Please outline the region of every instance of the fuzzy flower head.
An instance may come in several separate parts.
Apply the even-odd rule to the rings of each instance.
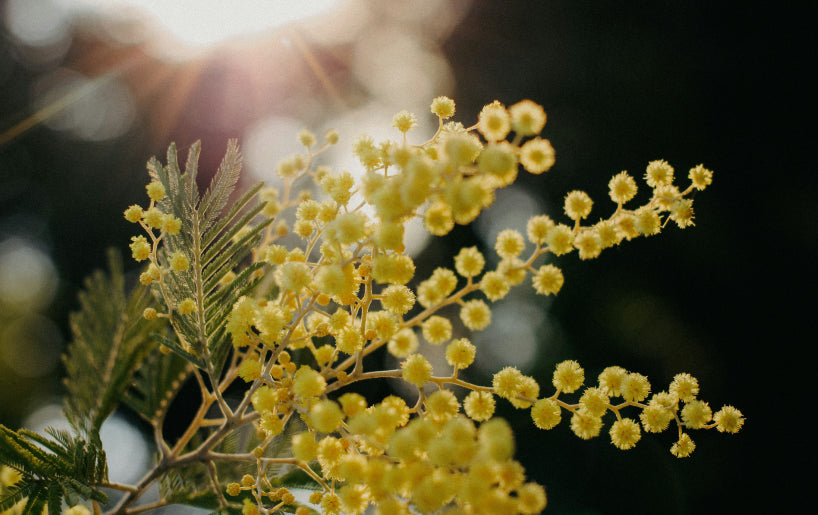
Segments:
[[[657,160],[649,163],[646,169],[645,179],[649,186],[656,188],[660,186],[672,184],[673,180],[674,170],[672,166],[663,160]]]
[[[455,114],[455,102],[450,98],[443,96],[435,98],[432,102],[430,108],[431,112],[436,115],[442,120],[450,118]]]
[[[537,137],[526,142],[520,149],[520,162],[527,172],[538,175],[550,169],[555,164],[555,151],[549,140]]]
[[[582,191],[575,190],[566,195],[564,203],[564,210],[567,216],[573,220],[577,221],[586,218],[590,213],[593,203],[588,194]]]
[[[548,430],[556,426],[561,420],[561,407],[553,399],[540,399],[535,403],[531,409],[531,416],[534,423],[538,428]]]
[[[744,423],[744,418],[741,412],[733,406],[728,405],[719,410],[713,417],[713,419],[719,432],[736,433],[740,430]]]
[[[417,126],[417,118],[414,114],[409,112],[405,110],[402,110],[394,115],[392,122],[392,126],[398,129],[400,132],[405,133],[413,129]]]
[[[558,364],[553,375],[552,382],[555,388],[565,393],[571,393],[579,389],[582,385],[584,381],[584,371],[577,361],[567,360]]]
[[[483,137],[488,141],[499,141],[505,139],[511,129],[511,119],[509,114],[505,107],[497,100],[484,106],[478,117],[478,130]]]
[[[635,180],[625,171],[623,171],[613,177],[609,182],[609,195],[612,201],[618,204],[624,204],[633,198],[637,192],[637,186]]]
[[[546,122],[546,114],[541,106],[530,100],[523,100],[509,107],[509,113],[511,117],[512,128],[519,136],[532,136],[540,133]]]
[[[632,449],[641,437],[641,432],[639,426],[634,420],[627,418],[623,418],[613,423],[609,433],[612,443],[618,448],[623,450]]]
[[[692,183],[693,187],[698,190],[702,190],[712,183],[713,172],[705,168],[700,164],[690,170],[688,176]]]
[[[480,391],[471,391],[464,401],[464,410],[467,416],[473,420],[480,422],[490,419],[493,415],[495,410],[495,401],[493,396],[490,392]]]

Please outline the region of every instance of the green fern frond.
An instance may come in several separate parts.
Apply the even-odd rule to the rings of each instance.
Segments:
[[[78,497],[107,503],[107,495],[94,487],[108,481],[108,472],[105,453],[98,438],[93,438],[88,441],[64,431],[47,430],[51,438],[23,429],[15,432],[0,424],[0,463],[13,468],[21,474],[21,479],[0,498],[0,513],[27,498],[22,513],[34,513],[40,515],[44,507],[48,507],[49,514],[59,514],[64,499],[74,499]]]
[[[98,271],[85,280],[85,289],[79,294],[80,311],[72,314],[70,320],[73,339],[63,360],[68,375],[64,380],[68,393],[64,401],[66,415],[73,426],[90,434],[98,432],[103,422],[115,409],[129,385],[136,370],[155,344],[150,335],[161,327],[164,321],[158,320],[147,321],[142,315],[143,311],[155,302],[148,289],[140,285],[127,297],[125,290],[121,256],[112,250],[109,254],[109,274]]]
[[[228,145],[226,154],[204,195],[200,195],[196,180],[200,147],[198,142],[191,147],[186,161],[184,175],[179,168],[176,148],[172,144],[168,150],[167,165],[163,166],[154,159],[149,162],[148,169],[153,180],[162,182],[167,195],[157,205],[164,212],[171,213],[182,221],[180,233],[173,235],[165,234],[160,260],[167,260],[171,254],[178,252],[184,253],[191,265],[184,272],[172,272],[164,276],[162,294],[169,305],[170,319],[179,342],[164,338],[160,341],[176,353],[199,368],[210,369],[218,376],[229,352],[229,337],[223,328],[226,315],[241,295],[249,294],[259,281],[256,273],[264,264],[252,264],[244,272],[233,278],[228,276],[239,264],[243,263],[262,239],[262,232],[273,220],[253,223],[263,208],[262,204],[250,205],[261,187],[261,183],[247,191],[223,214],[237,183],[242,162],[237,143],[231,140]],[[188,315],[179,315],[175,307],[189,297],[203,311]]]
[[[126,393],[124,401],[127,405],[142,416],[153,425],[158,424],[163,418],[173,399],[191,373],[191,367],[187,360],[174,353],[163,354],[158,349],[151,353],[137,372],[131,387]]]

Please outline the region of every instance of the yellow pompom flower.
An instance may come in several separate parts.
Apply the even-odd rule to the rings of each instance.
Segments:
[[[495,301],[501,299],[506,296],[510,288],[509,281],[502,273],[495,271],[485,273],[480,283],[480,288],[490,300]]]
[[[683,199],[685,198],[674,201],[669,208],[670,212],[669,217],[681,228],[685,228],[689,226],[694,225],[693,220],[694,214],[692,206],[694,202],[690,199]]]
[[[547,264],[540,267],[532,278],[532,283],[535,290],[538,294],[547,295],[558,293],[564,282],[563,274],[559,268],[551,264]]]
[[[540,390],[539,385],[533,377],[527,376],[522,376],[519,383],[519,388],[516,396],[508,399],[512,405],[519,409],[524,409],[528,408],[532,405],[532,401],[524,400],[519,397],[524,397],[530,399],[537,399]]]
[[[394,356],[400,358],[404,358],[416,351],[419,345],[415,332],[409,328],[404,328],[395,333],[389,341],[387,345],[388,352]]]
[[[403,285],[390,285],[381,292],[381,302],[384,308],[397,315],[402,315],[408,312],[414,306],[415,300],[415,295],[410,289]]]
[[[649,186],[656,188],[660,186],[672,184],[673,180],[674,170],[665,160],[657,160],[649,163],[646,168],[645,179]]]
[[[518,395],[522,386],[523,376],[521,372],[516,367],[507,366],[493,375],[492,386],[495,394],[506,399],[510,399]]]
[[[625,401],[640,402],[647,398],[650,392],[651,386],[646,376],[636,373],[630,373],[624,377],[620,386],[620,393]]]
[[[361,241],[366,235],[366,226],[368,221],[367,217],[363,213],[355,212],[350,212],[339,215],[331,222],[326,225],[324,229],[324,236],[327,241],[340,243],[346,245]]]
[[[665,406],[652,400],[646,408],[644,408],[640,414],[640,419],[645,431],[658,433],[664,431],[669,425],[673,417],[674,412]]]
[[[410,354],[401,364],[402,374],[402,378],[408,382],[420,387],[424,385],[428,379],[432,377],[432,366],[426,358],[420,354]]]
[[[478,439],[481,449],[481,454],[483,454],[488,458],[500,462],[507,460],[513,455],[514,449],[514,442],[512,429],[506,420],[499,418],[494,418],[481,424],[478,430]]]
[[[491,311],[488,305],[481,300],[476,299],[464,303],[460,312],[460,317],[464,325],[471,330],[481,330],[487,327],[491,321]]]
[[[511,119],[509,114],[505,107],[497,100],[484,106],[479,114],[477,128],[480,133],[486,140],[491,142],[503,140],[507,136],[511,129]]]
[[[317,455],[317,443],[314,437],[314,432],[306,431],[293,435],[291,440],[293,456],[300,461],[309,462],[315,460]]]
[[[296,261],[290,261],[278,267],[275,273],[275,278],[278,285],[285,290],[290,290],[297,293],[310,284],[312,280],[312,276],[310,267],[304,263]]]
[[[547,499],[545,491],[541,485],[534,483],[526,483],[517,489],[517,509],[523,514],[528,515],[539,514],[544,510],[547,504]]]
[[[256,359],[244,359],[239,366],[238,372],[239,376],[246,382],[252,382],[259,378],[261,374],[261,363]]]
[[[499,256],[505,259],[518,257],[525,247],[525,243],[523,237],[518,231],[510,229],[505,229],[498,234],[495,244],[495,249]]]
[[[624,368],[617,366],[612,366],[604,369],[602,373],[598,376],[599,385],[606,393],[609,397],[616,397],[621,395],[621,385],[628,373]]]
[[[316,145],[316,137],[312,132],[307,129],[303,129],[297,134],[297,139],[300,144],[307,148],[310,148]]]
[[[473,363],[476,351],[475,347],[467,338],[460,338],[454,340],[447,346],[445,355],[447,363],[451,366],[461,370],[466,368]]]
[[[158,207],[152,207],[147,210],[143,212],[143,217],[145,224],[154,229],[161,229],[164,223],[165,218],[165,214]]]
[[[636,210],[633,222],[634,224],[634,229],[640,234],[648,236],[658,234],[661,230],[661,220],[658,213],[653,209],[646,207]]]
[[[140,235],[141,236],[135,236],[131,238],[131,243],[129,246],[132,252],[132,257],[137,261],[142,261],[146,259],[150,256],[151,251],[151,247],[144,236]]]
[[[539,429],[549,430],[556,426],[561,420],[561,409],[557,402],[551,399],[539,399],[531,409],[531,416],[534,423]]]
[[[590,214],[593,203],[588,194],[583,191],[576,190],[570,192],[565,196],[564,205],[564,211],[569,218],[576,221],[586,218]]]
[[[560,391],[566,393],[571,393],[579,389],[582,385],[584,381],[584,371],[580,365],[575,360],[567,360],[558,364],[553,375],[552,384]]]
[[[312,397],[321,395],[326,388],[327,383],[323,376],[313,369],[303,365],[295,374],[293,381],[293,391],[297,397],[303,400]]]
[[[232,496],[236,496],[240,494],[241,492],[241,485],[238,483],[229,483],[226,487],[225,492],[226,490],[227,495]]]
[[[78,504],[67,509],[64,513],[64,515],[91,515],[91,511],[83,505]]]
[[[549,170],[555,164],[555,151],[549,140],[537,137],[526,142],[520,149],[520,162],[527,172],[537,175]]]
[[[398,129],[400,132],[405,133],[413,129],[417,126],[417,118],[414,114],[404,110],[402,110],[394,115],[392,121],[392,126]]]
[[[164,215],[163,220],[162,226],[162,230],[169,234],[174,235],[179,233],[181,229],[182,225],[182,221],[178,218],[169,213]]]
[[[442,236],[449,233],[454,228],[454,220],[452,211],[450,206],[443,202],[438,201],[431,204],[426,210],[424,214],[424,226],[431,235],[438,236]]]
[[[551,228],[546,235],[546,241],[548,248],[553,254],[559,256],[570,252],[574,249],[573,244],[574,236],[571,228],[563,224],[558,224]]]
[[[633,177],[629,175],[626,171],[623,171],[612,177],[608,184],[609,188],[609,195],[612,201],[618,204],[624,204],[633,198],[636,194],[638,189],[635,181]]]
[[[336,346],[340,351],[351,355],[358,351],[362,350],[364,343],[364,339],[358,327],[351,325],[339,331],[336,337]]]
[[[684,407],[681,411],[681,417],[685,426],[692,429],[700,429],[712,420],[712,410],[706,402],[699,400],[693,400],[686,403]]]
[[[152,201],[157,202],[164,198],[166,194],[165,189],[161,182],[153,181],[146,185],[146,190],[149,197]]]
[[[626,450],[633,448],[641,437],[641,432],[639,426],[634,420],[628,418],[624,418],[614,422],[609,432],[612,443],[619,449]]]
[[[741,412],[733,406],[728,405],[721,408],[713,417],[713,419],[719,432],[736,433],[740,430],[744,423],[744,418]]]
[[[675,394],[678,399],[685,402],[688,402],[696,398],[699,392],[699,387],[698,380],[694,377],[687,373],[680,373],[675,376],[669,387],[670,393]]]
[[[507,185],[512,183],[516,179],[517,171],[517,156],[515,147],[504,141],[499,143],[493,143],[486,146],[479,155],[477,162],[479,170],[484,173],[499,180],[499,185]]]
[[[455,268],[460,275],[467,278],[470,277],[475,277],[481,273],[485,264],[485,258],[476,247],[471,247],[467,248],[462,248],[455,257]]]
[[[332,145],[336,144],[339,140],[339,133],[334,129],[330,129],[324,134],[324,138],[326,142]]]
[[[527,231],[528,240],[532,243],[538,245],[545,243],[547,235],[550,229],[554,227],[555,223],[546,215],[538,215],[532,217],[528,220],[526,229]]]
[[[374,236],[374,241],[379,248],[386,250],[402,250],[404,246],[404,241],[403,243],[405,229],[403,224],[396,222],[383,222],[378,226]]]
[[[592,228],[587,228],[582,230],[575,236],[574,245],[579,251],[579,258],[583,260],[592,259],[598,257],[602,249],[602,242],[600,237],[596,230]]]
[[[455,112],[455,102],[451,99],[445,96],[440,96],[433,99],[430,108],[431,112],[436,115],[441,119],[447,119],[452,117]]]
[[[609,402],[609,397],[602,388],[594,387],[588,387],[583,393],[578,403],[592,416],[600,416],[604,415],[608,408]]]
[[[473,420],[480,422],[490,419],[493,415],[495,410],[495,401],[493,396],[490,392],[482,391],[471,391],[466,397],[464,401],[464,410],[467,416]]]
[[[320,432],[327,433],[332,433],[339,427],[344,418],[344,414],[338,404],[331,400],[323,400],[314,404],[310,410],[309,415],[309,419],[312,426]]]
[[[422,333],[424,338],[430,343],[434,345],[438,345],[450,339],[452,334],[452,326],[449,320],[440,316],[435,315],[428,318],[422,325]]]
[[[509,107],[508,111],[511,117],[512,128],[519,136],[531,136],[540,133],[546,122],[546,114],[541,106],[530,100],[525,99]]]
[[[276,436],[282,433],[284,429],[284,422],[282,418],[270,411],[267,411],[262,414],[259,425],[262,430],[266,433],[268,437]]]
[[[448,390],[437,390],[427,397],[425,401],[426,412],[435,423],[441,424],[447,421],[456,415],[459,411],[460,406],[454,394]]]
[[[598,436],[602,426],[602,422],[601,418],[590,415],[585,409],[578,409],[573,415],[571,419],[571,430],[580,438],[586,440]]]
[[[362,395],[354,392],[347,392],[339,397],[338,401],[341,405],[343,412],[348,418],[363,412],[367,407],[367,401]]]
[[[692,182],[693,187],[699,190],[703,190],[712,183],[713,172],[705,168],[701,164],[690,169],[688,177]]]
[[[682,433],[678,441],[672,445],[671,449],[671,453],[675,456],[679,458],[688,457],[693,452],[695,448],[695,444],[692,440],[687,433]]]
[[[189,268],[190,264],[188,257],[184,253],[180,252],[175,252],[169,256],[169,263],[172,269],[178,272],[187,270]]]
[[[132,223],[136,223],[140,221],[143,217],[143,209],[138,205],[132,205],[124,211],[124,216],[126,220]]]

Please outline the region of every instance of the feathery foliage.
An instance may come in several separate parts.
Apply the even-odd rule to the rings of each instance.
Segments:
[[[149,335],[161,327],[163,320],[147,320],[142,316],[143,310],[155,302],[148,288],[138,285],[130,295],[126,295],[121,256],[114,250],[109,252],[109,273],[98,271],[85,280],[85,289],[79,295],[80,311],[72,314],[70,321],[73,339],[64,358],[67,375],[64,381],[68,391],[64,401],[66,416],[74,427],[89,434],[97,434],[104,421],[114,410],[131,381],[136,370],[155,344]]]
[[[262,185],[256,185],[236,200],[226,214],[221,216],[237,183],[242,161],[237,144],[233,139],[228,145],[227,152],[205,194],[200,196],[196,180],[200,145],[196,142],[189,151],[184,174],[180,171],[175,144],[168,149],[166,167],[154,158],[147,164],[152,180],[162,183],[168,195],[156,205],[165,213],[170,213],[182,221],[180,233],[165,235],[165,258],[174,253],[183,253],[190,262],[189,269],[166,274],[162,293],[171,310],[171,319],[177,338],[160,338],[160,342],[198,367],[207,370],[212,366],[217,376],[229,351],[229,338],[224,329],[224,323],[235,301],[253,289],[260,279],[254,273],[264,265],[259,262],[247,267],[235,277],[229,275],[251,252],[261,239],[261,233],[272,219],[251,227],[249,223],[263,209],[263,203],[245,210]],[[180,315],[174,308],[185,299],[193,299],[198,310],[193,317]]]
[[[105,455],[98,438],[92,438],[88,441],[63,431],[48,429],[50,439],[26,429],[13,431],[0,424],[0,463],[16,470],[21,474],[21,479],[7,490],[7,494],[0,500],[0,512],[7,510],[23,499],[27,499],[22,512],[39,515],[46,506],[50,515],[60,514],[63,501],[71,505],[76,504],[80,497],[105,503],[108,496],[93,487],[107,481],[108,472]]]

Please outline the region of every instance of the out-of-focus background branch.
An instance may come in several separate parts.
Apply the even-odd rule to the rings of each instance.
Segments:
[[[624,168],[639,176],[649,160],[667,159],[681,176],[699,162],[716,171],[714,185],[696,198],[697,227],[624,244],[589,262],[561,258],[567,283],[555,301],[533,295],[526,286],[495,306],[493,326],[474,337],[482,357],[470,377],[486,383],[491,371],[509,363],[538,378],[547,394],[554,363],[564,359],[579,359],[591,378],[611,363],[647,374],[658,391],[680,370],[697,376],[713,409],[733,403],[748,417],[744,431],[736,436],[692,432],[698,448],[691,459],[679,460],[668,454],[673,435],[646,435],[633,451],[617,451],[604,436],[586,443],[571,434],[566,421],[550,433],[535,429],[527,415],[499,402],[517,430],[519,456],[531,478],[547,486],[551,513],[726,513],[780,511],[799,495],[798,465],[806,465],[813,453],[794,444],[808,428],[806,353],[815,339],[806,310],[814,306],[809,278],[816,253],[816,191],[813,124],[807,117],[814,89],[807,81],[815,62],[814,8],[734,2],[502,2],[447,0],[387,1],[241,2],[229,12],[217,12],[224,2],[124,0],[5,0],[0,7],[0,422],[11,427],[58,424],[61,369],[58,360],[69,336],[67,321],[83,277],[104,263],[105,247],[125,248],[133,229],[120,215],[127,205],[144,200],[145,162],[175,141],[182,150],[202,139],[201,171],[214,171],[229,138],[241,138],[248,180],[276,184],[275,161],[299,150],[295,135],[300,128],[339,128],[344,139],[325,162],[355,171],[348,145],[364,131],[379,139],[398,135],[389,126],[392,114],[406,108],[421,116],[418,143],[435,128],[427,107],[433,97],[446,94],[457,100],[457,120],[473,123],[481,106],[497,98],[508,105],[526,97],[544,105],[549,117],[544,133],[557,150],[557,165],[543,177],[521,176],[471,228],[459,228],[447,239],[430,241],[418,232],[408,242],[420,267],[447,266],[459,246],[475,244],[490,252],[497,231],[507,227],[523,230],[528,217],[542,212],[559,217],[564,193],[583,188],[596,200],[592,217],[608,215],[607,179]],[[143,450],[140,458],[116,461],[116,448],[109,451],[113,480],[133,480],[151,450],[126,412],[105,424],[103,438]]]

